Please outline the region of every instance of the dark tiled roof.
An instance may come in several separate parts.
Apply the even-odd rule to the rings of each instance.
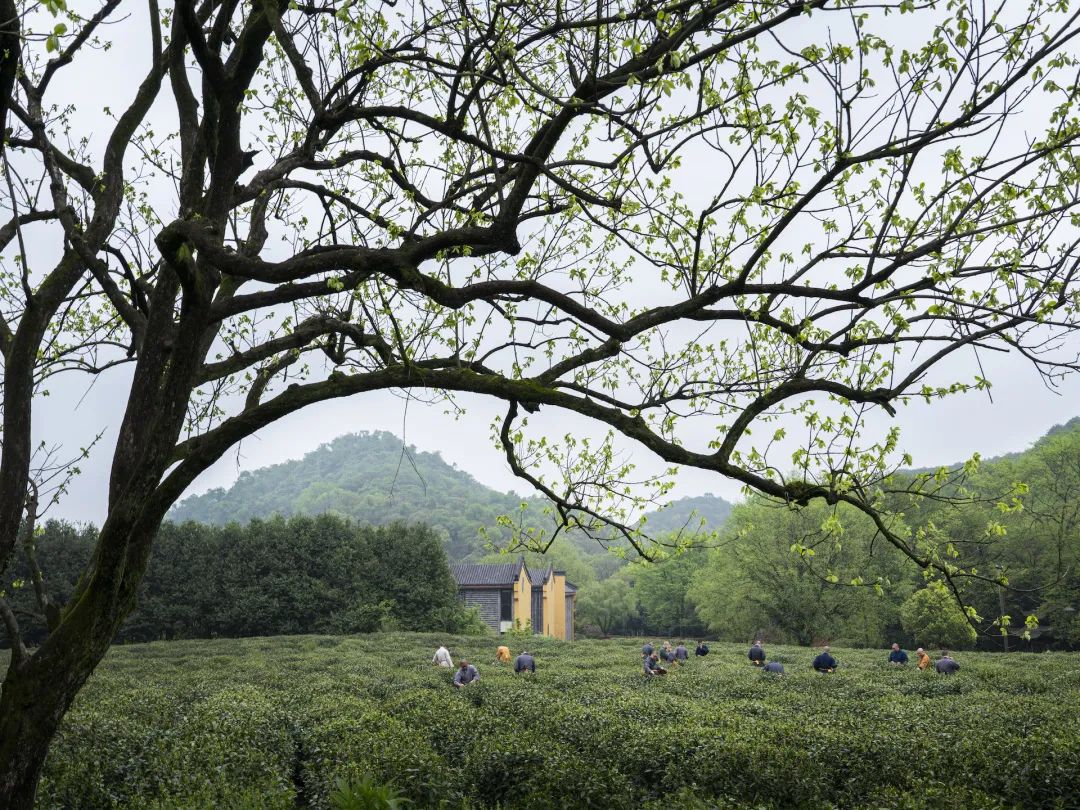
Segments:
[[[548,579],[553,571],[550,565],[548,567],[539,571],[530,571],[527,569],[530,581],[533,586],[536,587],[542,586]]]
[[[450,565],[451,572],[459,586],[476,586],[509,587],[514,584],[518,576],[522,564],[520,560],[513,563],[483,564],[463,563]]]
[[[565,580],[565,592],[567,595],[577,593],[577,587],[570,582],[569,580]]]

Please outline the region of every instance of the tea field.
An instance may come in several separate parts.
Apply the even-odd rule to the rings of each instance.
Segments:
[[[886,650],[834,650],[842,667],[829,677],[811,672],[809,649],[768,647],[769,656],[785,662],[787,677],[774,679],[748,665],[743,646],[715,644],[709,657],[695,660],[663,680],[642,677],[638,641],[529,642],[539,664],[536,676],[518,676],[495,663],[492,639],[449,639],[451,652],[477,663],[482,681],[460,691],[450,687],[451,673],[429,663],[440,636],[388,634],[357,637],[293,637],[160,643],[115,648],[75,703],[52,750],[40,793],[41,808],[324,808],[337,779],[371,778],[394,785],[418,807],[639,808],[857,807],[896,808],[1080,807],[1080,656],[1068,654],[1018,655],[960,654],[961,672],[955,678],[888,666]]]

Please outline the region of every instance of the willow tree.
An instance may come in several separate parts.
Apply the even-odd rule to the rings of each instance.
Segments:
[[[53,609],[48,639],[32,653],[20,641],[17,615],[3,611],[12,651],[0,702],[0,806],[29,808],[52,734],[132,607],[161,518],[188,485],[236,442],[311,403],[385,389],[481,394],[506,404],[495,433],[512,470],[552,500],[559,521],[651,551],[632,506],[641,493],[623,451],[636,448],[672,467],[697,466],[789,503],[844,502],[871,516],[886,541],[954,584],[972,572],[930,533],[899,531],[888,508],[891,471],[904,460],[896,431],[867,418],[918,397],[930,399],[987,385],[973,358],[984,350],[1019,351],[1050,379],[1073,368],[1064,338],[1077,317],[1076,13],[1050,0],[997,5],[872,0],[420,2],[180,0],[170,7],[107,0],[94,14],[18,0],[1,33],[14,47],[0,62],[0,108],[6,117],[2,297],[3,455],[0,467],[0,571],[19,549],[33,487],[35,394],[56,375],[99,374],[121,388],[105,518],[96,550],[71,600]],[[597,425],[605,440],[545,439],[527,421],[540,408]],[[80,103],[91,80],[116,97],[103,117]],[[940,480],[903,485],[932,495]],[[140,59],[146,74],[124,82]]]

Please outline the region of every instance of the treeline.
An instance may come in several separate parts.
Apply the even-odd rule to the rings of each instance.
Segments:
[[[461,608],[439,534],[424,525],[397,523],[379,527],[361,526],[338,516],[326,516],[277,518],[216,526],[188,522],[162,525],[140,592],[139,603],[119,634],[122,641],[318,633],[349,633],[391,629],[469,632],[478,630],[478,619]],[[34,547],[50,598],[62,606],[69,599],[97,539],[95,528],[51,520],[39,531]],[[34,594],[26,558],[20,557],[3,586],[30,643],[38,643],[45,635],[45,623]]]
[[[958,507],[942,501],[893,504],[924,548],[976,567],[988,580],[969,584],[965,599],[984,620],[979,638],[947,592],[879,536],[861,513],[817,503],[796,510],[756,496],[733,508],[712,548],[691,550],[655,565],[630,564],[578,536],[561,537],[546,556],[526,555],[530,566],[561,568],[578,588],[577,632],[584,635],[706,636],[741,642],[759,636],[774,642],[809,644],[825,640],[857,646],[880,646],[888,641],[955,647],[1080,649],[1080,419],[1051,431],[1028,451],[982,463],[964,485],[985,499]],[[122,640],[365,631],[387,628],[461,631],[477,625],[461,612],[446,555],[456,549],[475,561],[505,562],[506,556],[481,554],[482,540],[464,540],[477,527],[471,492],[485,489],[434,457],[423,462],[462,485],[455,530],[398,522],[373,529],[336,515],[282,517],[216,526],[190,522],[163,525],[141,590],[139,606],[122,630]],[[69,597],[97,539],[94,529],[50,521],[35,543],[51,596],[62,603]],[[392,436],[346,437],[304,458],[302,490],[311,495],[318,474],[339,477],[352,449],[376,450],[386,472]],[[44,633],[25,562],[21,558],[2,587],[33,641]],[[727,504],[716,498],[681,501],[650,519],[661,528],[696,528],[695,507],[715,524],[727,514]],[[287,491],[279,469],[255,477],[274,493]],[[1020,508],[1000,509],[997,496],[1007,496],[1025,485]],[[1020,638],[1028,614],[1039,618],[1031,641]],[[1010,617],[1007,636],[988,622],[1001,615]],[[403,493],[393,509],[417,513]],[[480,509],[481,518],[505,505],[491,502]],[[214,507],[224,509],[242,493],[231,493]]]
[[[1049,432],[1028,451],[982,463],[963,483],[970,502],[960,506],[941,500],[915,504],[898,499],[892,506],[926,552],[976,569],[987,580],[965,580],[965,600],[981,619],[979,636],[940,581],[924,577],[922,570],[879,536],[871,522],[855,510],[818,503],[794,509],[758,496],[736,506],[713,549],[697,549],[652,566],[627,565],[586,585],[578,596],[579,633],[697,636],[743,641],[759,636],[778,642],[809,644],[821,641],[876,647],[891,641],[958,648],[1011,649],[1080,649],[1080,419]],[[1028,615],[1037,616],[1039,627],[1024,627]],[[993,621],[1006,615],[1006,633]],[[955,487],[945,487],[942,495],[961,495]]]

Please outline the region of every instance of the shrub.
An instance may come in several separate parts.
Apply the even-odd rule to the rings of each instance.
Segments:
[[[956,649],[968,649],[974,646],[977,635],[942,582],[934,581],[925,588],[916,592],[903,603],[900,610],[901,621],[905,632],[924,647],[938,647]]]

